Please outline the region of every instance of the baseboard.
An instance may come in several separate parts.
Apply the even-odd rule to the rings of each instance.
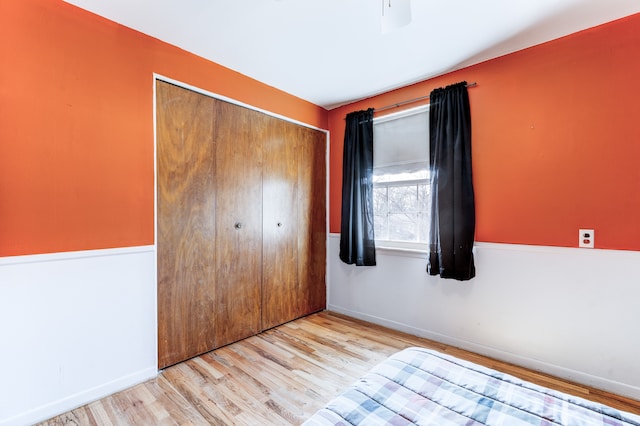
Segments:
[[[436,333],[401,323],[359,312],[343,308],[339,306],[328,304],[327,310],[357,319],[369,322],[420,337],[459,348],[516,365],[578,383],[582,383],[596,389],[602,389],[608,392],[638,400],[640,400],[640,388],[604,378],[591,375],[585,373],[504,351],[494,348]]]
[[[153,368],[149,368],[130,375],[129,375],[99,386],[64,398],[31,410],[16,416],[6,419],[0,419],[0,426],[14,426],[31,424],[43,421],[87,404],[149,380],[157,377],[157,369]]]

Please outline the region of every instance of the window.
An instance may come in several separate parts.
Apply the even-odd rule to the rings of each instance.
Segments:
[[[426,249],[428,240],[430,207],[429,168],[429,134],[428,123],[429,119],[428,106],[424,106],[374,119],[374,163],[373,182],[374,204],[374,221],[377,246],[422,249]]]

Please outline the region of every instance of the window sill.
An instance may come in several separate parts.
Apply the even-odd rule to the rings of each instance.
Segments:
[[[376,253],[387,255],[421,258],[422,259],[426,259],[428,252],[428,248],[415,248],[392,246],[388,246],[383,243],[376,243]]]
[[[428,248],[425,243],[424,248],[392,247],[384,244],[390,244],[385,241],[378,241],[376,244],[376,253],[382,255],[389,256],[410,257],[422,259],[426,260],[428,255]],[[339,250],[340,233],[330,233],[329,238],[335,240],[336,250]]]

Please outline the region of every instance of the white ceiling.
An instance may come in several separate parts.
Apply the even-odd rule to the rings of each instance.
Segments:
[[[640,12],[639,0],[412,0],[412,21],[410,25],[386,34],[380,32],[381,0],[64,0],[70,3],[179,47],[328,109],[509,53],[626,16]]]

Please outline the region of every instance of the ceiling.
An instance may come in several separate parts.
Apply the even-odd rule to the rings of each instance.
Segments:
[[[70,3],[186,50],[328,109],[439,75],[626,16],[640,12],[640,0],[412,0],[412,20],[409,25],[384,34],[380,30],[382,0],[64,0]]]

